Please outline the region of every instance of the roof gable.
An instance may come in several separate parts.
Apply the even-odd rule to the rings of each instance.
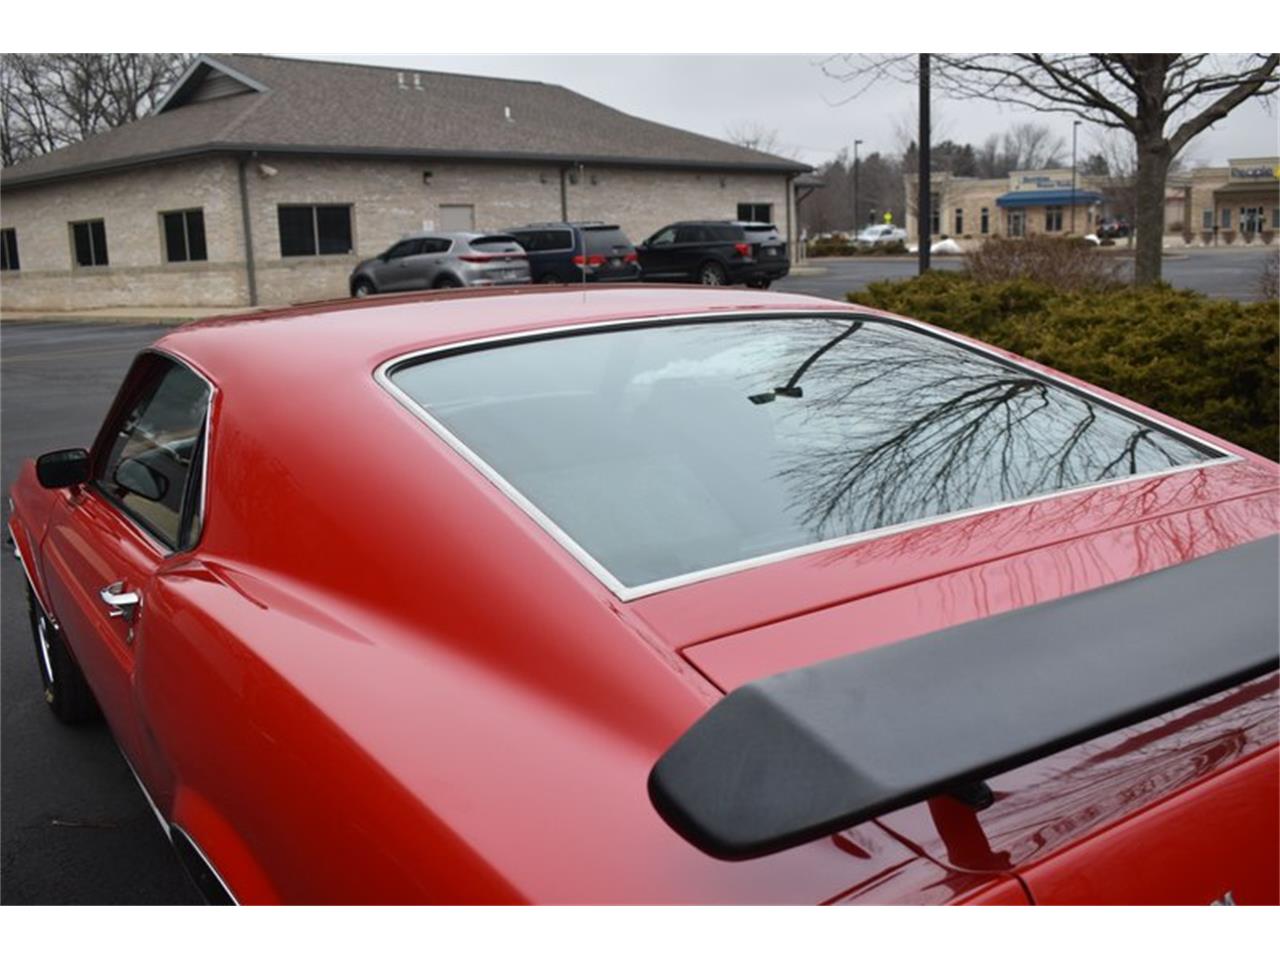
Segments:
[[[259,81],[211,57],[199,56],[152,111],[157,115],[189,104],[252,92],[265,92],[268,88]]]

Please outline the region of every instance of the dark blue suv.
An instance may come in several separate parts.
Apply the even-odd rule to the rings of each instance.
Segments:
[[[526,251],[533,283],[618,282],[634,281],[640,278],[641,271],[634,246],[618,226],[601,222],[556,222],[531,224],[503,231],[515,238]]]

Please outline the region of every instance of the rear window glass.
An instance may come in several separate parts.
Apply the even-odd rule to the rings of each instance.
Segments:
[[[748,225],[744,225],[743,229],[749,233],[777,233],[777,229],[775,225],[771,224],[752,224]]]
[[[469,242],[472,248],[482,252],[495,253],[518,252],[522,249],[514,237],[509,235],[491,235],[477,238]]]
[[[599,254],[624,253],[632,249],[632,244],[620,228],[590,228],[583,231],[586,252]]]
[[[745,237],[745,232],[742,227],[735,225],[727,225],[713,224],[706,227],[710,239],[720,241],[742,241]]]
[[[391,382],[526,498],[623,586],[631,588],[807,545],[1087,485],[1206,462],[1222,454],[1020,367],[904,325],[845,316],[721,321],[611,330],[521,342],[406,362],[391,372]]]

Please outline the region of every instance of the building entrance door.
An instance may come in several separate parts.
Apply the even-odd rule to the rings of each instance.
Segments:
[[[475,230],[474,204],[442,204],[439,208],[439,228],[441,232],[449,233],[454,232],[470,232]]]
[[[1011,210],[1008,214],[1008,235],[1011,237],[1021,237],[1025,235],[1025,211],[1019,210]]]
[[[1260,231],[1265,226],[1264,211],[1263,207],[1240,207],[1240,228],[1243,233],[1251,234]]]

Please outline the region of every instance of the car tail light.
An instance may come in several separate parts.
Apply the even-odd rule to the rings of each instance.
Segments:
[[[634,263],[638,261],[638,255],[633,251],[624,255],[623,262],[628,263]]]
[[[751,245],[748,243],[735,243],[735,249],[740,256],[745,257],[749,257],[751,254]]]
[[[606,258],[601,255],[591,255],[587,256],[577,255],[573,257],[573,263],[578,266],[601,266],[606,262]]]

